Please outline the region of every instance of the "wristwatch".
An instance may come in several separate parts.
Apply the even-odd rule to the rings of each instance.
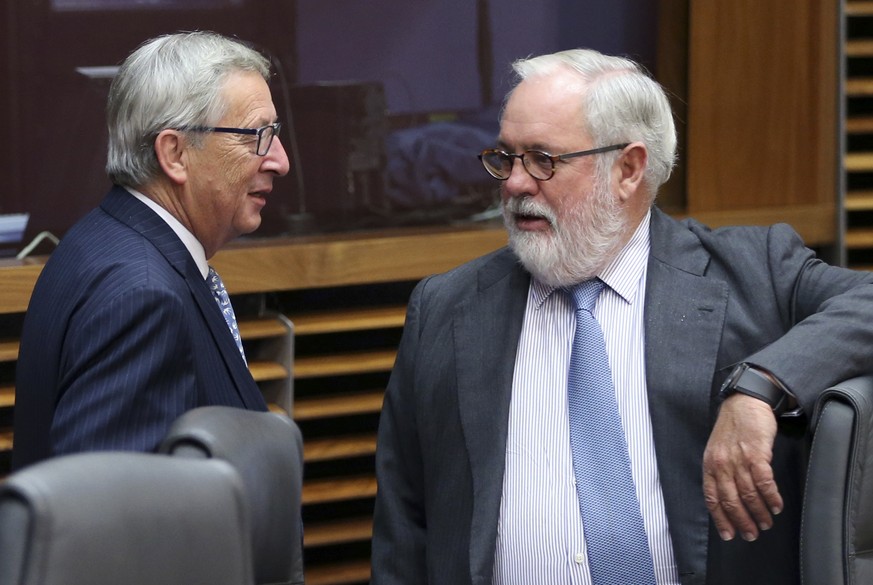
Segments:
[[[760,399],[769,405],[777,417],[786,412],[793,397],[786,389],[774,381],[765,373],[746,363],[742,363],[735,367],[722,386],[719,393],[719,397],[722,401],[729,396],[737,392]]]

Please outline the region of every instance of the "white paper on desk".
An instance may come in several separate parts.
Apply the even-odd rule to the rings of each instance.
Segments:
[[[0,243],[21,243],[29,218],[29,213],[20,213],[18,214],[0,214]]]

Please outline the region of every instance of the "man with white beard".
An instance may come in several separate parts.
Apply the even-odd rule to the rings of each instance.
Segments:
[[[659,187],[668,179],[675,159],[676,140],[672,114],[662,88],[631,61],[584,49],[516,61],[518,82],[506,100],[496,147],[479,154],[484,167],[499,183],[510,246],[420,283],[411,296],[403,338],[382,409],[376,463],[379,486],[374,522],[371,584],[524,585],[536,583],[605,585],[799,583],[798,545],[804,457],[803,439],[780,429],[801,424],[821,391],[840,380],[869,372],[873,332],[871,275],[830,266],[817,259],[788,225],[710,229],[692,220],[676,222],[653,205]]]

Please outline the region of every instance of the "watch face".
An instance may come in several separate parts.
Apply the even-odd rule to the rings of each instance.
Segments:
[[[748,368],[748,365],[744,364],[740,364],[733,369],[721,387],[720,393],[728,393],[735,390],[735,386],[738,380]]]

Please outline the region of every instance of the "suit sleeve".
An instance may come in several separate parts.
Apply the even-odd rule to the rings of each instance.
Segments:
[[[379,426],[376,462],[378,489],[375,506],[372,548],[372,585],[396,585],[427,582],[426,569],[426,526],[423,473],[414,404],[415,384],[415,367],[420,327],[421,298],[424,282],[415,289],[410,299],[404,330],[394,368],[387,388]]]
[[[60,394],[51,428],[51,442],[55,454],[94,450],[125,450],[152,451],[157,447],[173,420],[196,404],[196,392],[193,349],[182,302],[175,294],[166,290],[144,287],[131,290],[94,310],[82,310],[71,320],[61,360]]]
[[[828,387],[842,380],[873,372],[873,362],[870,358],[873,337],[873,274],[828,265],[815,257],[810,250],[806,249],[795,232],[786,226],[780,225],[770,229],[767,242],[770,274],[776,297],[781,300],[780,309],[787,331],[782,337],[749,357],[748,361],[773,373],[795,394],[806,411],[810,412],[818,396]]]

